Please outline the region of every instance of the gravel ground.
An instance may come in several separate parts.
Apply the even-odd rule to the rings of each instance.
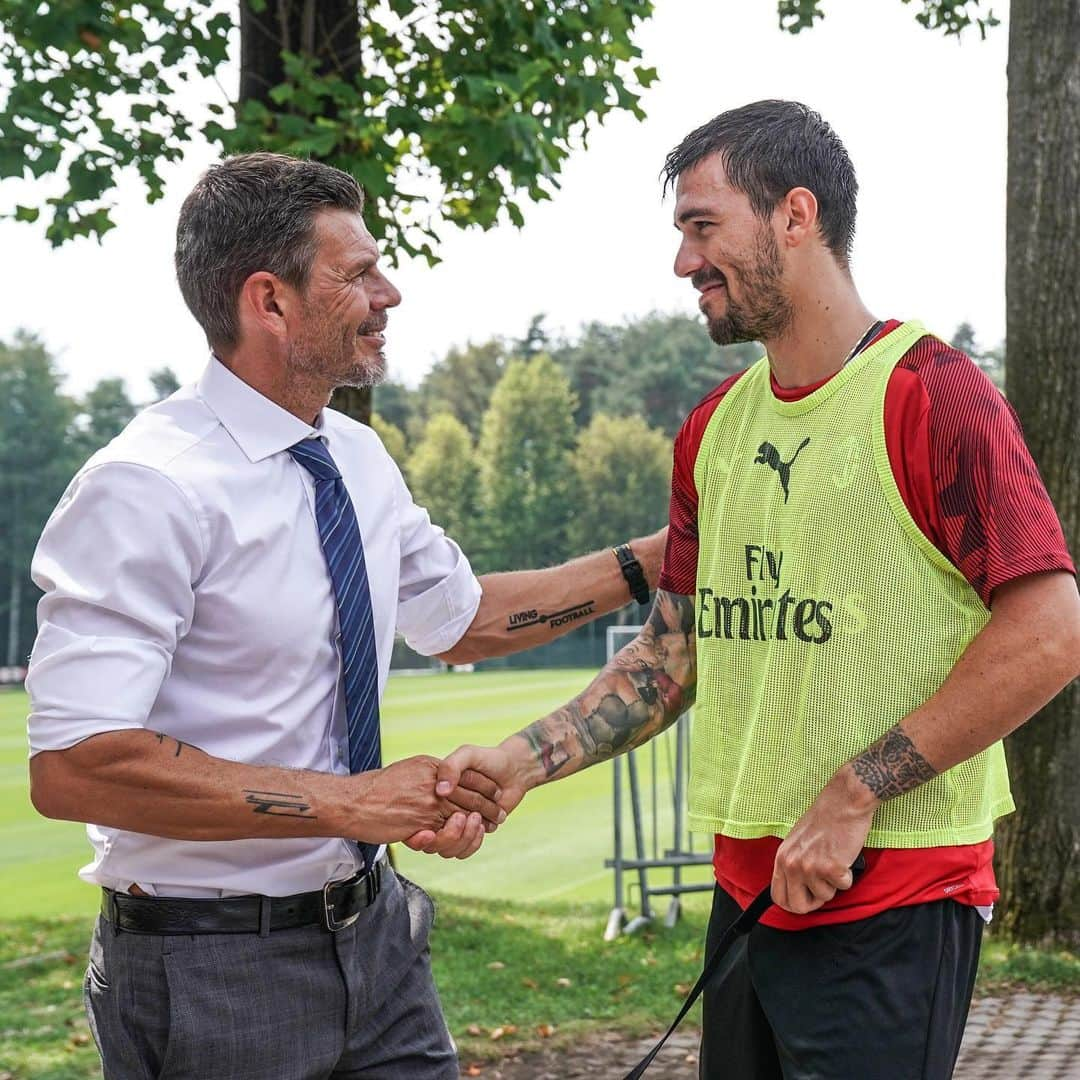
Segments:
[[[1080,998],[1020,992],[1004,997],[978,999],[973,1003],[957,1068],[953,1077],[957,1080],[1075,1080],[1080,1074]],[[562,1052],[542,1051],[482,1064],[463,1063],[462,1075],[492,1080],[576,1080],[623,1077],[652,1045],[652,1040],[630,1040],[598,1035]],[[673,1036],[648,1071],[648,1080],[694,1080],[697,1076],[697,1032],[680,1030]]]

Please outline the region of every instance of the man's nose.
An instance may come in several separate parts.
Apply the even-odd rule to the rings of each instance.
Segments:
[[[687,278],[707,265],[706,260],[684,239],[680,244],[674,262],[674,273],[681,278]]]
[[[380,275],[379,289],[372,296],[372,305],[382,309],[395,307],[400,304],[402,297],[395,285],[384,275]]]

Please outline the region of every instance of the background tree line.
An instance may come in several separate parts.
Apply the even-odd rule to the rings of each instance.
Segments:
[[[754,343],[716,349],[695,316],[653,313],[621,324],[589,323],[572,338],[550,336],[537,315],[519,340],[494,339],[449,349],[414,389],[393,380],[377,388],[372,424],[403,471],[417,501],[463,546],[478,572],[547,565],[657,529],[666,521],[673,437],[688,412],[714,385],[756,360],[761,348]],[[166,367],[150,373],[150,400],[134,400],[122,378],[102,378],[82,397],[65,394],[59,365],[36,336],[19,332],[11,343],[0,342],[0,498],[9,510],[0,521],[0,665],[23,666],[34,639],[37,591],[28,572],[39,533],[73,473],[96,451],[122,430],[140,408],[166,397],[179,387],[175,374]],[[966,322],[952,338],[1000,381],[1003,374],[1003,348],[982,351]]]
[[[40,594],[29,578],[30,561],[39,536],[49,516],[75,471],[90,455],[121,431],[145,402],[133,402],[122,378],[103,378],[82,397],[69,396],[62,391],[63,376],[55,360],[37,336],[19,331],[10,343],[0,342],[0,504],[7,510],[0,518],[0,662],[6,667],[24,666],[35,635],[35,607]],[[164,367],[149,375],[155,401],[170,394],[180,386],[172,371]]]

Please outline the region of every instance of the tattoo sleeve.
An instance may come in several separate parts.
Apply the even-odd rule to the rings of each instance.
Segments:
[[[658,591],[648,622],[639,635],[610,661],[588,688],[568,705],[529,726],[521,733],[542,765],[547,778],[564,775],[636,747],[671,725],[693,703],[696,681],[694,598]]]
[[[880,799],[886,800],[902,794],[934,778],[938,773],[918,751],[913,743],[898,724],[852,762],[852,767],[859,780]]]

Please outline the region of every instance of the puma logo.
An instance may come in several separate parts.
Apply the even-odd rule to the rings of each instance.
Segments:
[[[802,442],[789,461],[785,462],[781,459],[778,450],[769,442],[763,442],[759,447],[753,463],[766,465],[777,473],[784,493],[784,502],[788,502],[789,492],[790,470],[800,452],[811,441],[808,436]]]

